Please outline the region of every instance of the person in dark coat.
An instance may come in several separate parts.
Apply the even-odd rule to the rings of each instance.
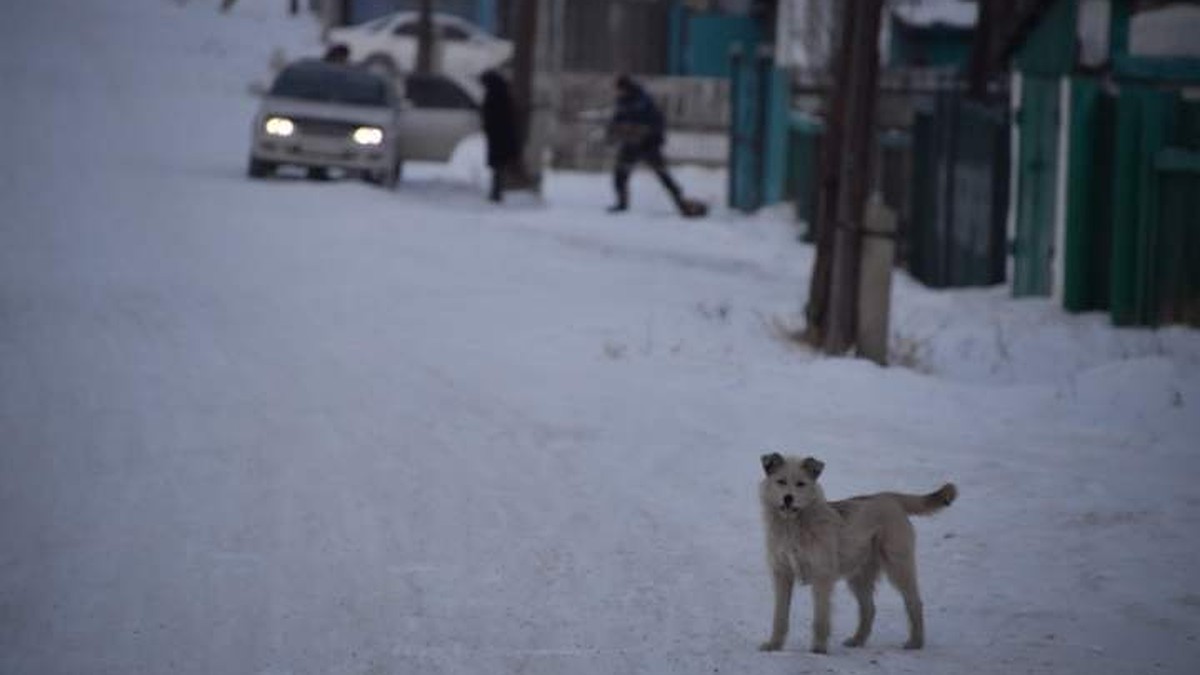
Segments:
[[[619,144],[613,178],[617,202],[607,210],[611,212],[622,212],[628,209],[629,199],[628,184],[633,168],[640,162],[645,162],[655,173],[672,198],[681,214],[688,216],[702,215],[703,205],[685,197],[681,188],[667,169],[662,150],[665,140],[665,122],[663,114],[650,96],[640,85],[627,75],[621,74],[615,82],[617,96],[614,112],[608,127],[608,136]]]
[[[489,197],[491,201],[498,202],[502,200],[505,180],[519,154],[520,148],[513,105],[508,83],[501,74],[491,69],[483,73],[479,78],[485,89],[481,110],[482,125],[487,143],[487,163],[493,172]]]

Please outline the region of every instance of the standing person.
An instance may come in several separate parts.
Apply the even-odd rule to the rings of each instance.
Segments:
[[[487,143],[487,163],[492,171],[489,199],[494,202],[502,201],[506,179],[519,153],[520,145],[516,129],[514,109],[508,83],[501,74],[493,70],[487,70],[479,77],[485,91],[481,109],[482,125]]]
[[[619,144],[613,178],[617,202],[607,210],[614,213],[627,211],[629,202],[628,185],[630,176],[637,163],[643,161],[649,165],[672,198],[681,214],[687,217],[703,216],[707,209],[702,203],[685,197],[681,188],[669,172],[662,154],[662,148],[665,142],[665,123],[663,114],[648,93],[628,75],[622,74],[615,79],[616,103],[613,116],[608,126],[608,136]]]

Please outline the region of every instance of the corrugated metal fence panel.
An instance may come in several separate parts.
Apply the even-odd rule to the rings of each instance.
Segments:
[[[663,74],[667,73],[670,4],[640,0],[566,0],[564,16],[564,62],[567,70],[615,73],[620,72],[639,74]]]
[[[1157,195],[1154,158],[1167,142],[1165,125],[1172,102],[1170,93],[1147,88],[1129,86],[1122,90],[1117,103],[1116,154],[1111,276],[1111,312],[1114,323],[1121,325],[1149,325],[1155,323],[1156,293],[1152,283],[1157,232]]]
[[[907,264],[908,248],[908,234],[910,226],[912,189],[912,131],[889,130],[881,134],[879,141],[879,157],[876,189],[882,196],[883,202],[896,216],[896,242],[895,263],[902,266]]]
[[[965,100],[956,91],[937,95],[932,110],[918,113],[914,129],[912,151],[913,170],[908,260],[911,273],[924,283],[933,287],[987,285],[1001,283],[1004,278],[1004,220],[1007,197],[1006,119],[1002,110]]]
[[[1071,311],[1105,310],[1109,307],[1110,269],[1112,226],[1112,186],[1114,163],[1115,98],[1103,91],[1100,80],[1078,77],[1072,84],[1071,131],[1068,179],[1064,293],[1064,306]]]
[[[1179,163],[1168,169],[1160,169],[1159,184],[1162,220],[1160,236],[1161,240],[1157,279],[1158,292],[1157,321],[1163,323],[1184,323],[1200,327],[1200,215],[1200,161],[1200,152],[1184,153],[1191,160],[1187,164]]]
[[[1057,198],[1056,181],[1058,162],[1063,160],[1058,157],[1059,83],[1057,79],[1028,76],[1022,79],[1022,97],[1018,119],[1020,144],[1018,174],[1019,187],[1015,237],[1012,245],[1013,265],[1013,293],[1017,296],[1048,296],[1051,289],[1051,265],[1054,237],[1054,215]]]
[[[796,218],[806,224],[807,228],[805,235],[808,238],[816,218],[817,186],[817,175],[822,129],[820,120],[796,113],[790,118],[788,148],[788,159],[785,197],[794,201]]]
[[[753,53],[748,54],[739,49],[731,53],[730,102],[731,106],[730,127],[730,144],[728,206],[747,212],[758,209],[763,203],[763,152],[765,91],[767,84],[760,75],[757,59]]]
[[[1056,0],[1049,4],[1048,8],[1017,50],[1015,59],[1018,69],[1025,74],[1034,74],[1044,76],[1055,76],[1064,75],[1070,71],[1076,58],[1077,41],[1075,37],[1077,31],[1076,0]]]
[[[1128,86],[1122,90],[1117,104],[1116,163],[1114,174],[1113,239],[1111,269],[1112,320],[1119,325],[1154,325],[1179,322],[1200,325],[1200,119],[1200,104],[1181,101],[1176,93],[1149,88]]]
[[[1007,146],[1005,142],[1007,120],[1002,111],[972,101],[961,101],[957,126],[953,160],[956,164],[949,196],[952,201],[950,231],[951,258],[949,283],[956,286],[997,284],[1003,281],[1003,206],[1007,200],[1007,160],[1001,153]]]
[[[729,51],[734,44],[748,46],[757,45],[762,39],[758,21],[747,15],[742,16],[713,12],[696,13],[685,9],[682,13],[679,64],[679,74],[718,77],[729,77]]]
[[[937,182],[936,178],[939,161],[934,115],[932,111],[917,112],[913,125],[912,186],[910,229],[908,233],[908,267],[913,276],[925,284],[936,287],[945,284],[937,262],[938,240],[936,209]]]
[[[1169,147],[1159,152],[1156,157],[1158,200],[1158,267],[1155,279],[1157,302],[1155,320],[1161,323],[1184,323],[1200,327],[1200,105],[1199,102],[1177,102],[1173,113],[1174,123]]]

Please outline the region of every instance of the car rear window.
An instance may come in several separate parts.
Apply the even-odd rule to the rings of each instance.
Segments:
[[[275,96],[325,102],[332,102],[368,106],[386,106],[390,104],[387,85],[382,79],[370,73],[346,67],[304,65],[285,69],[277,78],[269,93]]]

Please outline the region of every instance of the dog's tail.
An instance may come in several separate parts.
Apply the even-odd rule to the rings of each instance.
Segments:
[[[931,493],[923,495],[896,494],[897,499],[908,514],[915,515],[927,515],[937,512],[953,503],[957,496],[957,487],[952,483],[947,483],[937,490]]]

